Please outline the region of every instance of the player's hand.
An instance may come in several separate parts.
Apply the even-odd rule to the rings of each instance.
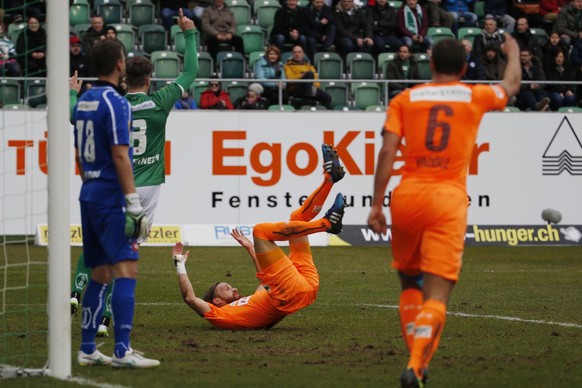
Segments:
[[[147,217],[145,217],[145,213],[140,201],[139,195],[136,193],[132,193],[125,196],[126,206],[126,214],[125,235],[131,238],[146,238],[149,233],[149,227]]]
[[[501,45],[501,50],[503,54],[507,57],[511,55],[515,55],[515,56],[519,57],[520,53],[520,49],[518,44],[517,42],[509,33],[505,32],[503,36],[504,40],[504,41]]]
[[[173,249],[172,254],[174,262],[175,267],[176,266],[180,263],[184,263],[188,260],[189,250],[184,253],[183,252],[183,245],[181,242],[177,242],[179,243],[176,243]]]
[[[73,75],[70,79],[69,85],[71,90],[75,90],[78,94],[80,92],[83,82],[83,81],[78,79],[78,73],[76,69]]]
[[[195,26],[194,22],[190,19],[188,17],[184,16],[182,8],[180,8],[179,11],[179,15],[177,20],[177,24],[178,24],[182,31],[190,30],[194,30]]]
[[[252,241],[251,241],[238,230],[238,229],[234,229],[231,233],[231,236],[242,246],[246,249],[248,250],[250,249],[254,249],[254,245]]]
[[[385,234],[387,230],[386,218],[381,208],[378,209],[373,207],[369,215],[368,222],[368,227],[376,233]]]

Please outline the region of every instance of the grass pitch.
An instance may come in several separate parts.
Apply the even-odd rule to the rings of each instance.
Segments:
[[[162,363],[158,369],[117,371],[110,368],[73,366],[73,374],[87,383],[108,386],[157,387],[219,386],[344,387],[395,387],[408,358],[400,333],[397,309],[399,288],[396,274],[389,266],[390,252],[388,247],[329,247],[312,249],[322,279],[318,300],[311,306],[285,319],[272,329],[256,331],[224,331],[213,328],[182,302],[171,257],[171,248],[142,248],[132,346],[151,357],[161,359]],[[461,279],[453,294],[442,340],[431,365],[429,386],[442,387],[472,386],[479,387],[561,387],[582,386],[582,317],[582,247],[474,247],[466,249]],[[227,281],[249,295],[258,285],[253,266],[244,249],[193,247],[186,267],[195,290],[199,296],[215,281]],[[48,387],[77,385],[46,378],[0,380],[2,387]],[[80,316],[73,317],[74,360],[80,337]],[[110,336],[99,349],[108,354],[112,352],[113,340]],[[45,345],[44,337],[34,341],[33,350],[45,355],[41,348]],[[46,321],[44,314],[38,312],[32,319]],[[46,249],[34,247],[38,255],[46,255]],[[80,250],[74,247],[73,256],[75,262]]]

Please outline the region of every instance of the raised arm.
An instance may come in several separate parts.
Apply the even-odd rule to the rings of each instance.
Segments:
[[[520,89],[522,74],[520,60],[520,52],[518,44],[514,38],[506,32],[504,35],[505,42],[501,45],[501,49],[507,58],[507,64],[503,79],[501,84],[505,89],[509,97],[516,95]]]
[[[202,316],[207,312],[211,311],[211,309],[207,302],[200,298],[196,297],[193,288],[189,279],[185,268],[185,264],[188,258],[189,251],[183,252],[183,244],[179,242],[173,247],[173,258],[177,273],[179,286],[184,302],[197,313]]]
[[[187,91],[194,80],[198,76],[199,66],[197,51],[197,46],[194,21],[184,16],[181,8],[179,11],[179,15],[177,22],[184,34],[185,41],[184,66],[182,72],[175,82],[183,88],[183,90]]]

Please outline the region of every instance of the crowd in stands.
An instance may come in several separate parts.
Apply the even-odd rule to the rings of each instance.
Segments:
[[[151,23],[162,29],[164,36],[160,50],[180,52],[173,27],[180,7],[194,21],[198,29],[199,57],[210,61],[209,71],[198,78],[214,79],[197,88],[193,86],[176,105],[176,109],[265,109],[269,107],[290,104],[298,109],[306,105],[332,109],[337,105],[362,105],[354,101],[356,88],[346,80],[356,80],[377,87],[378,93],[369,101],[369,105],[384,104],[399,92],[415,84],[430,77],[428,66],[432,44],[445,36],[461,39],[466,48],[468,68],[464,80],[472,82],[493,82],[502,79],[506,62],[500,50],[504,31],[513,35],[520,45],[523,78],[526,82],[513,104],[521,110],[557,110],[562,107],[580,105],[582,90],[571,82],[582,80],[582,0],[402,0],[221,0],[170,1],[142,0],[111,0],[106,3],[120,6],[118,20],[97,0],[69,0],[72,9],[87,7],[86,21],[71,19],[70,54],[70,71],[85,79],[94,77],[88,58],[94,42],[100,39],[118,39],[118,34],[127,32],[125,26],[129,25],[130,43],[123,41],[129,55],[151,56],[142,33],[143,25],[134,25],[133,3],[152,5]],[[24,1],[5,1],[0,14],[3,20],[0,29],[0,77],[46,77],[46,60],[45,1],[29,5]],[[224,51],[243,62],[243,70],[236,75],[225,74],[222,68]],[[356,73],[354,58],[371,62],[372,72]],[[339,62],[339,69],[330,74],[322,63],[326,60]],[[231,78],[239,78],[237,92],[231,95]],[[327,89],[340,88],[345,83],[345,98]],[[253,36],[260,39],[257,51],[251,51]],[[255,34],[246,36],[247,30]],[[84,87],[91,87],[90,80]]]

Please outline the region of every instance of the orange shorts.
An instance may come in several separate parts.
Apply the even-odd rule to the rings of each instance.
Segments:
[[[257,278],[261,279],[261,283],[267,290],[275,308],[283,313],[290,314],[310,305],[315,301],[319,287],[319,276],[312,257],[308,244],[302,245],[298,247],[290,247],[290,252],[289,256],[285,255],[274,263],[257,274]]]
[[[412,275],[421,272],[429,273],[457,282],[461,267],[467,220],[467,194],[457,186],[431,183],[421,183],[415,182],[402,184],[394,190],[391,206],[392,226],[392,246],[393,256],[392,267],[398,270]]]

